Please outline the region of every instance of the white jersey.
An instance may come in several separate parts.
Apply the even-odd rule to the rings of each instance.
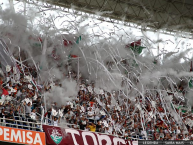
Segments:
[[[94,111],[88,111],[88,119],[94,119]],[[91,116],[91,117],[90,118],[90,116]]]
[[[58,126],[58,120],[54,121],[53,122],[53,126]]]

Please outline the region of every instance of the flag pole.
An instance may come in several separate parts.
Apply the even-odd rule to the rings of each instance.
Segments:
[[[9,4],[12,11],[13,10],[14,13],[15,11],[13,0],[9,0]]]
[[[44,106],[42,106],[46,109],[45,110],[43,114],[41,115],[44,115],[44,113],[48,113],[47,112],[47,105],[45,91],[44,94]],[[45,124],[47,124],[47,120],[45,118]],[[43,123],[43,119],[42,120]],[[43,118],[43,116],[42,117]]]
[[[79,58],[78,56],[78,60],[77,71],[77,84],[79,84]]]
[[[193,81],[191,76],[190,79],[188,83],[189,83],[189,88],[193,88]],[[192,62],[191,60],[190,68],[190,72],[192,72],[193,71],[192,66]]]
[[[24,5],[24,14],[26,17],[26,1],[23,1]]]

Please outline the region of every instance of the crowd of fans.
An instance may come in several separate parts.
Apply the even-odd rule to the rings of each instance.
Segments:
[[[186,108],[186,101],[184,97],[185,92],[183,87],[176,88],[175,94],[168,90],[166,94],[169,98],[172,97],[170,107],[167,107],[166,101],[163,101],[158,92],[156,96],[149,95],[148,92],[144,98],[140,96],[132,100],[128,98],[123,97],[122,92],[120,91],[107,92],[101,88],[97,88],[94,83],[88,84],[83,80],[79,82],[79,90],[76,98],[71,101],[68,101],[66,105],[58,106],[56,102],[52,106],[45,116],[53,120],[53,125],[56,125],[63,120],[68,123],[68,127],[87,131],[98,132],[112,135],[121,137],[129,140],[132,139],[166,140],[189,140],[193,139],[193,123],[192,108]],[[71,72],[65,77],[77,79],[76,73]],[[172,108],[172,111],[168,110]]]
[[[13,68],[8,65],[7,67],[6,65],[6,73],[2,74],[1,73],[0,82],[1,91],[0,104],[0,121],[1,125],[4,125],[10,127],[16,127],[26,129],[40,130],[41,129],[40,125],[41,115],[43,108],[42,98],[39,91],[37,90],[36,85],[31,82],[35,82],[36,75],[35,70],[34,68],[27,67],[27,66],[21,70],[21,65],[17,65],[19,66],[17,68],[13,67]],[[30,72],[35,72],[33,73]]]
[[[172,92],[168,92],[167,95],[172,97],[172,102],[171,107],[180,120],[176,121],[175,117],[171,113],[167,106],[167,103],[163,101],[159,94],[155,96],[149,95],[147,94],[145,97],[139,96],[132,100],[129,98],[122,97],[122,92],[120,91],[107,92],[101,88],[96,88],[94,83],[88,84],[81,78],[78,83],[79,87],[76,98],[60,106],[54,101],[52,105],[48,106],[46,111],[45,108],[43,98],[41,94],[51,89],[50,85],[46,86],[37,85],[37,73],[35,67],[31,68],[26,63],[24,68],[19,63],[15,69],[9,66],[6,67],[6,73],[0,77],[0,81],[2,93],[0,101],[0,106],[1,114],[0,112],[1,125],[29,129],[41,130],[40,123],[45,122],[54,126],[59,126],[62,122],[66,123],[68,127],[87,131],[98,132],[121,137],[129,140],[134,138],[138,139],[161,140],[193,140],[193,117],[191,108],[187,109],[183,107],[186,103],[175,96]],[[66,78],[77,79],[76,73],[71,70],[66,76]],[[179,93],[183,96],[183,87],[178,88]],[[56,82],[55,85],[62,86]],[[35,123],[35,126],[31,125]]]

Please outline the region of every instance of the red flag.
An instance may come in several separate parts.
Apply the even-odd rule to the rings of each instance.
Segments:
[[[42,43],[43,43],[43,39],[42,41],[41,37],[38,37],[38,40]]]
[[[3,90],[2,95],[8,96],[6,95],[10,95],[9,94],[7,90],[3,88],[2,90],[2,92]]]
[[[18,71],[18,72],[22,73],[22,71],[19,65],[17,63],[15,64]]]
[[[77,58],[79,56],[75,55],[71,55],[72,58]]]
[[[126,47],[130,47],[141,46],[141,39],[138,40],[127,45],[126,46]]]
[[[93,107],[94,103],[95,102],[90,102],[90,106]]]
[[[136,41],[131,43],[130,46],[135,47],[136,46],[140,46],[141,44],[141,39],[140,39]]]
[[[72,42],[67,40],[63,39],[63,43],[65,47],[66,46],[72,45]]]
[[[55,60],[59,60],[60,59],[60,55],[56,54],[56,48],[54,48],[52,52],[52,56]]]

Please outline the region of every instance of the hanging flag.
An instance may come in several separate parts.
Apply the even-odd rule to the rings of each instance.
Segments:
[[[158,64],[156,63],[158,62],[155,58],[153,62],[154,64]]]
[[[134,67],[138,67],[138,64],[134,59],[132,65]]]
[[[8,96],[9,95],[8,91],[4,88],[2,88],[2,95],[0,96],[5,95],[3,96]]]
[[[139,54],[140,54],[145,47],[141,46],[141,40],[142,39],[138,40],[134,42],[133,42],[130,44],[126,45],[126,47],[128,47],[133,50],[134,53]]]
[[[130,47],[141,46],[141,39],[138,40],[127,45],[126,46],[126,47]]]
[[[60,55],[57,54],[56,49],[57,48],[54,48],[51,55],[54,59],[54,60],[58,60],[56,61],[60,60]]]
[[[141,46],[141,39],[140,39],[136,41],[131,43],[130,46],[133,47],[137,46]]]
[[[45,55],[46,54],[47,46],[47,38],[45,38],[43,43],[42,50],[42,55]]]
[[[73,48],[70,52],[69,57],[68,55],[68,59],[75,58],[79,57],[77,55],[73,55],[72,53],[74,50]],[[81,40],[81,37],[80,35],[76,41],[76,45],[77,43],[78,45]]]
[[[30,82],[36,89],[39,93],[41,90],[42,89],[38,86],[40,85],[36,85],[36,82],[32,79]]]
[[[38,40],[42,43],[43,43],[43,39],[42,41],[41,37],[38,37]]]
[[[71,58],[77,58],[79,56],[75,55],[71,55]]]
[[[39,37],[37,38],[30,35],[28,38],[29,42],[31,45],[31,46],[36,47],[41,47],[41,46],[43,43],[43,41],[41,37]]]
[[[189,88],[193,88],[193,81],[192,77],[190,77],[189,84]],[[193,71],[192,66],[192,62],[191,60],[190,71],[191,73]]]
[[[70,54],[69,57],[70,58],[77,58],[79,56]]]
[[[73,42],[63,39],[63,43],[65,47],[66,45],[66,47],[73,44],[71,43]]]
[[[81,40],[81,37],[80,35],[76,41],[76,42],[78,45]]]

